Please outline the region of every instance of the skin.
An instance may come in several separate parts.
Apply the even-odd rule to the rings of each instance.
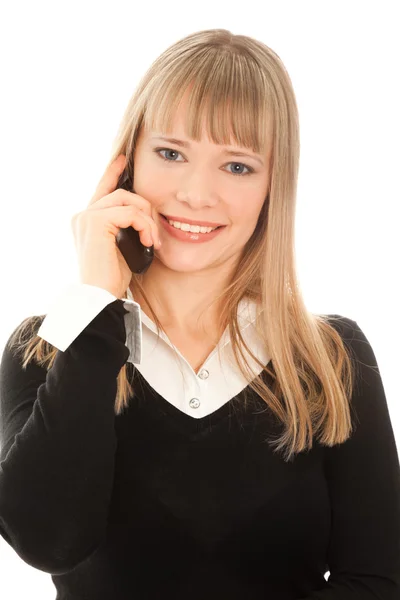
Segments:
[[[176,115],[172,130],[165,135],[190,142],[190,149],[162,140],[151,140],[153,136],[164,134],[155,131],[142,129],[135,148],[134,165],[134,192],[147,199],[152,204],[152,217],[157,225],[162,244],[160,249],[155,248],[155,255],[152,265],[143,276],[143,286],[164,327],[179,334],[200,339],[207,332],[219,330],[219,307],[214,305],[200,317],[211,297],[215,297],[227,283],[245,245],[253,233],[268,190],[270,150],[266,156],[256,155],[252,150],[233,145],[226,146],[231,150],[235,149],[257,156],[262,160],[262,165],[253,157],[227,155],[223,153],[224,146],[215,144],[205,134],[199,143],[186,136],[184,127],[186,103],[184,98]],[[160,213],[191,218],[195,221],[203,220],[228,225],[214,240],[201,244],[193,244],[180,241],[169,235],[162,226]],[[144,300],[131,283],[131,291],[144,312],[151,317]],[[240,176],[233,173],[250,173],[248,166],[255,170],[252,174]],[[158,148],[164,149],[157,154],[154,150]]]

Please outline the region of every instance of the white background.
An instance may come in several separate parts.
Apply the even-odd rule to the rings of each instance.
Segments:
[[[77,260],[70,223],[72,215],[86,207],[110,157],[111,145],[124,110],[141,76],[159,54],[180,38],[199,30],[219,27],[256,38],[271,47],[282,59],[292,80],[300,112],[301,150],[297,218],[297,252],[300,283],[310,311],[341,314],[356,320],[369,339],[378,359],[398,448],[400,444],[399,373],[399,201],[399,108],[400,104],[399,67],[400,47],[399,24],[400,2],[375,1],[211,2],[83,2],[13,2],[2,3],[0,14],[1,91],[0,98],[1,201],[0,206],[1,298],[0,353],[12,331],[26,316],[45,313],[56,294],[69,282],[78,280]],[[0,536],[1,596],[9,600],[24,598],[54,600],[56,594],[50,575],[26,565]]]

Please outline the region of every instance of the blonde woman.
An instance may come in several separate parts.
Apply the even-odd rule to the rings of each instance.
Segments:
[[[60,600],[96,599],[255,600],[394,600],[400,598],[400,463],[375,353],[357,322],[346,316],[312,314],[304,304],[296,276],[294,248],[296,195],[299,158],[299,127],[297,106],[290,78],[278,55],[262,42],[221,29],[199,31],[173,44],[149,68],[127,106],[109,163],[89,205],[71,219],[80,267],[80,281],[67,286],[46,315],[27,318],[14,330],[4,350],[1,363],[0,533],[24,562],[51,575]],[[152,248],[152,262],[145,272],[132,272],[117,242],[119,232],[131,228],[144,248]],[[130,177],[128,189],[118,186],[123,173]]]

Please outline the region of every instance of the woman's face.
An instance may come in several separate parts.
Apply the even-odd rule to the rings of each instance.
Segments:
[[[158,227],[162,244],[160,249],[155,251],[156,257],[168,268],[176,271],[191,272],[235,263],[254,230],[268,190],[269,174],[269,156],[256,155],[249,150],[235,146],[226,147],[215,144],[204,136],[199,143],[185,137],[183,124],[184,112],[181,108],[177,114],[173,130],[168,136],[185,142],[187,146],[156,138],[161,133],[142,129],[135,148],[133,191],[148,200],[152,206],[152,216]],[[188,219],[195,222],[207,221],[217,225],[224,225],[217,235],[202,243],[194,243],[177,239],[167,231],[163,225],[161,215],[175,216],[183,223]],[[206,239],[206,235],[192,233],[192,238]],[[226,149],[234,151],[232,155],[226,154]],[[247,156],[239,156],[239,151],[245,152]]]

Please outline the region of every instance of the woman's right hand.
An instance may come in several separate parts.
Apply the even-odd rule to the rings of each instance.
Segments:
[[[107,169],[101,179],[87,209],[74,215],[71,221],[78,256],[80,272],[80,282],[105,289],[119,299],[123,298],[129,286],[132,277],[132,273],[117,245],[116,239],[119,229],[131,226],[138,231],[142,245],[150,246],[154,244],[155,248],[159,248],[159,234],[157,226],[151,215],[151,203],[138,194],[120,188],[116,189],[119,178],[125,168],[126,160],[125,155],[121,154]]]

